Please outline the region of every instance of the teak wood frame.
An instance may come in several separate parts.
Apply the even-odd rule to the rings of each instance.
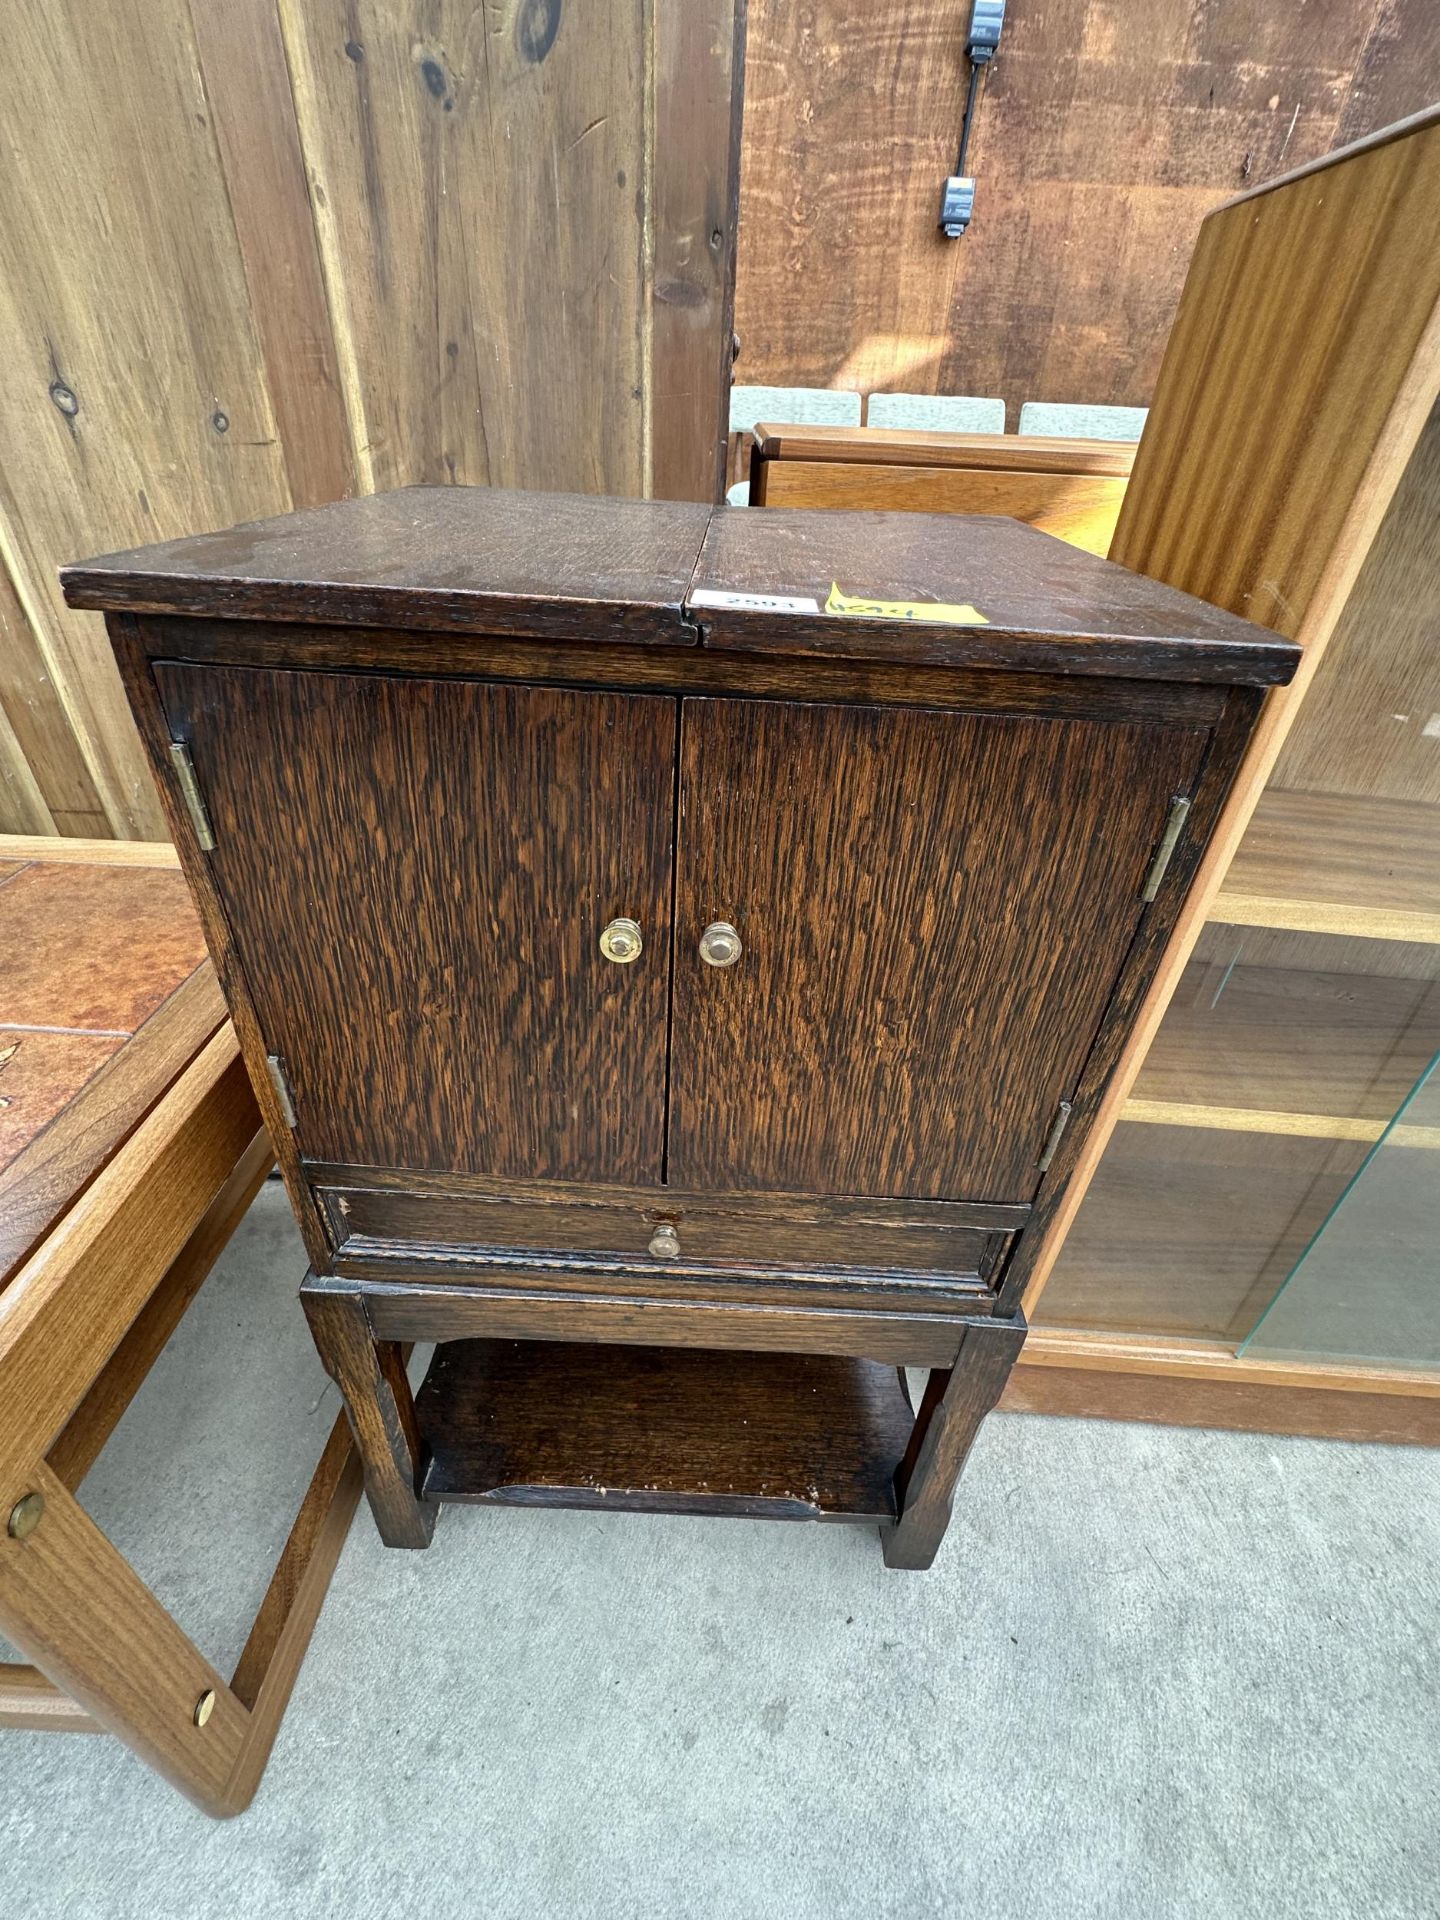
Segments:
[[[1044,1224],[1058,1205],[1119,1054],[1125,1031],[1160,959],[1201,850],[1219,813],[1261,698],[1258,688],[816,659],[801,661],[703,649],[566,645],[382,629],[344,630],[110,613],[112,639],[314,1265],[301,1294],[322,1356],[346,1399],[377,1524],[389,1544],[423,1548],[432,1536],[436,1506],[424,1497],[422,1444],[402,1359],[406,1342],[476,1338],[672,1344],[836,1355],[933,1370],[895,1485],[895,1523],[882,1529],[885,1557],[892,1567],[928,1567],[942,1539],[959,1474],[981,1420],[998,1396],[1025,1333],[1020,1301]],[[168,722],[152,664],[157,660],[314,668],[345,665],[368,671],[688,694],[738,691],[747,697],[1001,712],[1096,713],[1204,725],[1210,730],[1193,787],[1187,831],[1134,935],[1075,1092],[1071,1120],[1035,1195],[1031,1230],[994,1284],[977,1289],[971,1313],[927,1311],[917,1302],[849,1311],[842,1302],[817,1311],[741,1297],[699,1299],[682,1285],[667,1292],[653,1267],[625,1300],[585,1291],[585,1264],[577,1259],[569,1291],[527,1287],[523,1258],[481,1286],[393,1258],[377,1269],[337,1248],[316,1190],[318,1168],[301,1161],[280,1089],[269,1076],[261,1024],[195,822],[176,781]],[[728,1508],[773,1518],[766,1503]]]
[[[208,1813],[225,1817],[248,1806],[259,1783],[360,1493],[359,1465],[343,1418],[333,1428],[230,1683],[215,1670],[80,1505],[75,1492],[275,1161],[233,1034],[220,1009],[221,1025],[0,1294],[0,1628],[35,1664],[0,1666],[0,1726],[60,1731],[110,1731]],[[173,848],[129,843],[60,843],[3,836],[0,856],[173,867]]]
[[[1205,218],[1111,550],[1111,558],[1294,637],[1304,654],[1293,682],[1272,690],[1193,889],[1027,1283],[1026,1306],[1032,1316],[1206,919],[1226,917],[1225,879],[1440,391],[1440,249],[1434,236],[1440,197],[1440,106],[1231,200]],[[1440,1376],[1422,1371],[1316,1362],[1305,1366],[1239,1358],[1222,1344],[1041,1326],[1034,1331],[1008,1403],[1031,1410],[1434,1443],[1440,1436]],[[1265,401],[1282,383],[1284,415]]]

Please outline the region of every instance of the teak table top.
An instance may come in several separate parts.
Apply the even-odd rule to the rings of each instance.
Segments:
[[[351,500],[231,530],[95,559],[64,570],[65,597],[72,606],[153,614],[367,626],[779,652],[1255,684],[1285,682],[1299,659],[1293,644],[1234,615],[1003,517],[738,509],[429,486]]]
[[[0,859],[0,1261],[0,1288],[227,1018],[186,882],[176,868],[77,864],[40,858]]]

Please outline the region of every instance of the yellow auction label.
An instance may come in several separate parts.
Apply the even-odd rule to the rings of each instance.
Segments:
[[[833,581],[824,609],[828,614],[958,625],[988,624],[987,617],[972,605],[923,602],[887,601],[843,593]]]

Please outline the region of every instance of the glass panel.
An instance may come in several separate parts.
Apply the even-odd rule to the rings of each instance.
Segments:
[[[1365,1161],[1241,1351],[1253,1357],[1374,1361],[1404,1366],[1440,1366],[1440,1070],[1438,1053]]]
[[[1241,1341],[1248,1336],[1440,1045],[1440,945],[1214,922],[1203,933],[1039,1305],[1036,1324]]]

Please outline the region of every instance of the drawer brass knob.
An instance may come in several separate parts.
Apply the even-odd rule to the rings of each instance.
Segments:
[[[742,942],[734,926],[726,922],[713,922],[705,929],[699,943],[700,957],[707,965],[718,968],[730,967],[737,962],[743,951]]]
[[[599,943],[602,954],[607,960],[620,965],[632,963],[640,957],[643,947],[641,928],[635,920],[621,916],[611,921],[602,932]]]
[[[661,1224],[655,1229],[648,1244],[648,1249],[652,1256],[662,1259],[677,1259],[680,1252],[679,1236],[674,1227],[668,1224]]]

